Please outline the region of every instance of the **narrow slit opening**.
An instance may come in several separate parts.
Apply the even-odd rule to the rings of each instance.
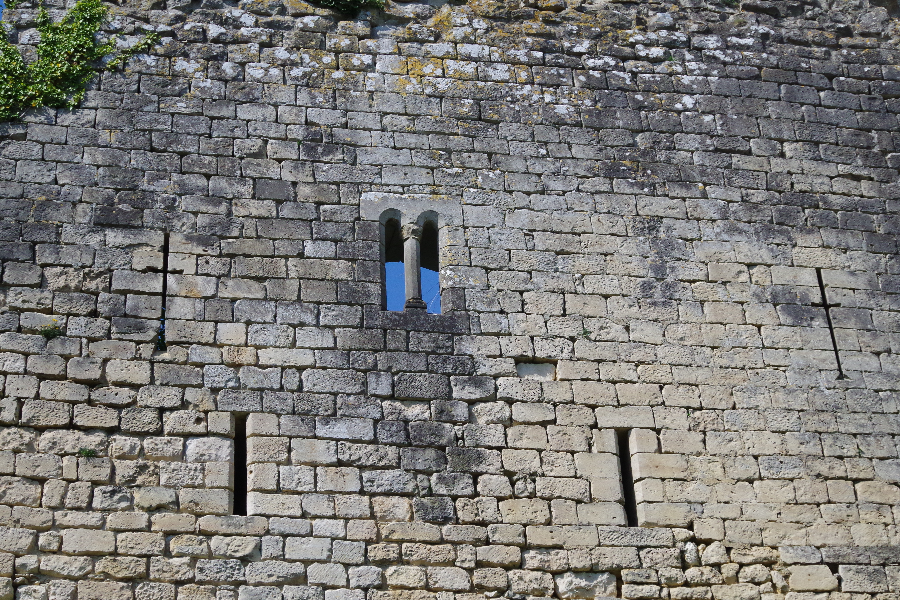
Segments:
[[[831,308],[835,307],[840,305],[832,305],[828,300],[824,281],[821,268],[816,268],[816,272],[821,298],[821,303],[813,303],[813,306],[821,306],[825,312],[826,320],[829,332],[838,373],[837,380],[846,380],[850,378],[845,375],[842,367],[841,358],[831,314]]]
[[[155,351],[164,352],[167,350],[166,336],[166,311],[167,289],[167,284],[169,265],[169,236],[168,232],[164,232],[162,252],[162,278],[161,301],[161,308],[158,331],[155,344]]]
[[[247,516],[248,473],[247,464],[247,415],[239,415],[235,419],[234,456],[233,465],[234,469],[233,486],[233,515]]]
[[[638,523],[635,486],[632,469],[629,438],[630,430],[618,430],[617,435],[618,455],[623,496],[623,504],[628,527],[637,527]]]

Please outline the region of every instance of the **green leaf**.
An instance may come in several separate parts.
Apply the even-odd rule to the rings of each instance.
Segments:
[[[36,25],[41,37],[36,49],[37,59],[27,65],[16,47],[4,40],[0,41],[0,120],[18,119],[27,109],[45,106],[56,108],[73,108],[81,101],[91,80],[99,73],[122,66],[134,55],[148,50],[159,41],[159,35],[151,33],[130,49],[114,55],[115,39],[99,40],[98,34],[107,17],[107,10],[100,0],[78,0],[75,5],[58,23],[54,23],[44,8],[38,13]],[[105,66],[104,59],[109,59]]]

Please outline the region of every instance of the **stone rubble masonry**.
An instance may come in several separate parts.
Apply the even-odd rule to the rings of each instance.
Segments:
[[[476,600],[480,598],[687,600],[895,600],[900,592],[900,258],[900,52],[896,2],[868,0],[479,0],[396,3],[351,17],[298,1],[165,1],[113,5],[109,31],[131,44],[143,26],[159,31],[161,43],[121,71],[103,73],[74,110],[39,109],[0,127],[0,600]],[[379,218],[386,211],[438,219],[443,314],[383,311]],[[11,42],[34,48],[37,5],[27,0],[5,13]],[[235,515],[235,469],[247,468],[246,516]],[[164,301],[167,350],[155,350]]]

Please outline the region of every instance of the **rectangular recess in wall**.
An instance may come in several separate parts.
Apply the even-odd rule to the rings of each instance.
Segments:
[[[632,469],[631,453],[629,440],[630,430],[616,430],[620,476],[621,480],[623,493],[623,500],[627,523],[629,527],[638,527],[635,485]]]
[[[235,415],[234,452],[233,505],[232,514],[242,516],[247,516],[248,475],[247,460],[247,415]]]
[[[544,381],[551,381],[556,379],[556,361],[532,361],[528,362],[522,361],[516,361],[516,367],[517,375],[523,379],[530,379]]]

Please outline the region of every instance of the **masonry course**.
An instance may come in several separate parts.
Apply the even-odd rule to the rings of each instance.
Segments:
[[[532,0],[398,3],[350,17],[295,0],[171,1],[115,5],[109,29],[129,43],[143,26],[160,32],[161,43],[120,72],[103,73],[74,111],[39,109],[0,129],[0,600],[474,600],[484,598],[691,600],[894,600],[900,591],[900,420],[900,303],[898,299],[900,39],[896,2],[867,0],[620,1]],[[383,310],[382,244],[384,214],[433,218],[438,226],[442,314]],[[36,6],[26,2],[4,13],[21,48],[34,47]],[[247,515],[236,514],[235,493],[245,495]]]

